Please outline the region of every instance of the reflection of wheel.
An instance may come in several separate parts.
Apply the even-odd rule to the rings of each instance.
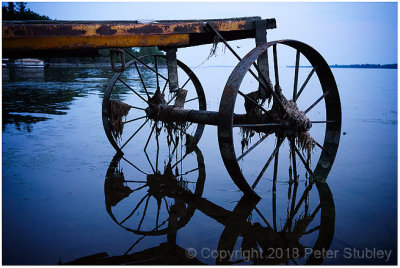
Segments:
[[[326,182],[317,181],[315,184],[318,190],[319,199],[319,203],[313,210],[309,210],[309,205],[306,200],[314,184],[311,184],[305,188],[304,192],[296,205],[296,195],[289,197],[288,214],[283,222],[283,226],[277,228],[275,220],[273,224],[269,224],[265,216],[257,209],[256,204],[250,207],[251,201],[246,196],[242,198],[232,213],[235,220],[225,227],[220,237],[218,248],[219,256],[217,259],[217,264],[230,264],[245,261],[249,261],[257,265],[298,264],[303,261],[306,264],[321,264],[326,256],[320,252],[326,252],[329,248],[333,238],[335,221],[335,209],[332,194]],[[239,237],[242,237],[240,246],[241,252],[241,256],[226,253],[233,253]],[[313,245],[308,248],[302,244],[301,239],[314,241]],[[320,212],[320,220],[316,217]],[[303,211],[299,208],[305,205]],[[229,256],[236,256],[234,260]],[[276,216],[274,210],[274,220]],[[317,236],[314,234],[318,232]]]
[[[179,193],[183,190],[187,190],[192,191],[193,195],[199,197],[202,195],[205,181],[205,172],[204,159],[200,150],[196,147],[189,149],[180,159],[169,158],[164,164],[164,168],[163,172],[159,171],[152,173],[148,173],[138,164],[143,164],[140,159],[134,163],[125,158],[122,153],[117,153],[114,157],[108,169],[105,182],[105,192],[106,208],[113,221],[125,229],[136,234],[154,236],[163,235],[169,233],[173,228],[177,229],[185,226],[193,215],[195,210],[193,206],[187,204],[179,198]],[[130,176],[135,176],[133,180],[124,178]],[[134,174],[141,174],[141,178],[136,175]],[[155,157],[158,161],[158,153]]]
[[[147,116],[146,112],[146,108],[153,104],[154,100],[165,102],[172,105],[176,97],[176,93],[169,94],[168,98],[164,99],[164,95],[169,82],[166,77],[167,70],[164,66],[166,62],[166,56],[160,55],[148,55],[127,63],[125,71],[119,73],[115,73],[111,79],[104,94],[102,109],[102,116],[104,129],[108,139],[114,148],[119,151],[125,148],[129,145],[133,148],[131,142],[134,137],[139,137],[138,133],[142,130],[149,127],[146,123],[150,120]],[[179,78],[184,82],[179,87],[188,91],[184,106],[189,108],[201,110],[206,110],[206,102],[203,89],[197,77],[186,65],[177,60],[178,72]],[[198,142],[202,134],[205,125],[187,124],[183,127],[186,133],[190,133]]]
[[[225,165],[231,177],[235,183],[244,193],[252,194],[262,178],[266,176],[267,169],[274,158],[273,180],[276,181],[278,170],[278,159],[279,151],[286,138],[289,142],[287,153],[292,156],[293,168],[292,177],[296,180],[299,173],[296,161],[296,154],[300,160],[301,168],[311,177],[317,179],[326,178],[333,164],[339,143],[341,126],[341,107],[338,91],[334,77],[328,65],[318,52],[306,44],[292,40],[283,40],[267,43],[254,49],[246,55],[233,71],[228,80],[221,98],[219,111],[220,121],[218,128],[218,137],[221,154]],[[274,90],[270,79],[255,75],[259,69],[251,70],[252,66],[269,47],[273,47],[274,71]],[[294,68],[280,68],[278,64],[278,46],[284,58],[291,54],[296,55],[293,59]],[[299,78],[304,72],[304,79],[302,86],[298,87]],[[319,159],[315,169],[311,164],[311,160]],[[268,109],[267,105],[272,97],[273,103]],[[239,118],[238,114],[245,114],[245,120]],[[305,66],[310,66],[313,68],[300,68]],[[244,124],[240,120],[250,123]],[[294,70],[294,82],[292,77]]]

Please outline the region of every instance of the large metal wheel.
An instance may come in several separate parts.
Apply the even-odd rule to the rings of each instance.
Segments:
[[[123,72],[115,73],[109,82],[104,95],[102,107],[102,117],[104,129],[108,139],[112,146],[118,151],[125,151],[130,149],[137,150],[143,143],[143,139],[146,143],[147,136],[142,135],[144,132],[151,133],[149,139],[150,141],[157,122],[148,118],[146,108],[152,105],[156,105],[161,102],[173,105],[176,98],[176,91],[168,94],[167,89],[169,82],[167,77],[166,56],[162,55],[149,55],[132,60],[126,64],[126,68]],[[179,79],[182,81],[179,88],[184,89],[188,91],[184,106],[191,109],[206,110],[206,101],[203,89],[200,82],[192,70],[180,61],[177,61]],[[176,124],[172,123],[168,126],[176,131],[178,129],[194,138],[189,142],[198,142],[204,130],[204,125],[200,124]],[[140,142],[135,144],[132,140],[137,140]]]
[[[218,128],[218,136],[220,151],[225,165],[234,183],[246,194],[257,195],[257,191],[264,191],[265,187],[261,186],[266,179],[273,180],[275,184],[278,176],[278,158],[281,150],[281,155],[286,153],[291,158],[290,165],[290,176],[284,178],[289,181],[297,180],[304,170],[306,177],[313,180],[326,178],[333,164],[339,144],[341,127],[341,106],[337,86],[333,75],[327,63],[317,51],[308,45],[294,40],[281,40],[267,43],[257,47],[248,53],[234,69],[228,80],[221,98],[219,110],[220,122]],[[267,48],[273,48],[273,70],[274,75],[270,77],[268,72],[261,75],[262,70],[268,70],[268,66],[257,66],[257,60],[268,52]],[[279,65],[278,52],[282,59],[293,56],[290,62],[295,65],[288,67]],[[245,114],[248,121],[253,122],[245,124],[237,123],[237,114]],[[272,174],[267,172],[272,160],[274,161]],[[288,147],[281,146],[286,139],[288,143]],[[300,84],[300,76],[304,82]]]

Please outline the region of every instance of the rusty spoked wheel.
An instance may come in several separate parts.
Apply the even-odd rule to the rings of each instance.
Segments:
[[[118,151],[136,150],[145,147],[143,141],[147,144],[155,141],[154,137],[154,133],[156,122],[148,117],[145,109],[156,103],[165,103],[173,105],[176,98],[176,92],[168,93],[168,88],[169,82],[167,77],[166,56],[162,55],[148,55],[133,60],[127,63],[124,71],[119,73],[115,73],[108,84],[104,95],[102,107],[102,117],[104,129],[108,139],[112,146]],[[206,110],[206,102],[204,92],[201,83],[191,69],[180,61],[177,61],[178,71],[178,75],[181,82],[179,87],[188,91],[184,107],[191,109]],[[183,132],[192,136],[191,142],[197,143],[201,137],[204,129],[204,125],[198,124],[178,124],[171,123],[169,127]]]
[[[146,158],[140,156],[135,159],[128,159],[119,151],[112,160],[107,171],[104,188],[106,209],[112,220],[117,224],[126,230],[138,235],[149,236],[156,236],[163,235],[183,227],[189,222],[195,211],[195,207],[187,204],[180,196],[181,192],[189,192],[197,197],[201,197],[203,192],[206,175],[203,155],[198,147],[196,146],[190,148],[186,148],[187,155],[178,159],[169,158],[164,161],[163,169],[155,172],[141,159]],[[157,154],[152,161],[159,161],[159,155]],[[137,242],[143,239],[142,236]]]
[[[318,52],[308,45],[294,40],[281,40],[264,44],[252,50],[243,58],[230,75],[222,95],[219,109],[220,121],[218,128],[218,136],[220,151],[225,165],[233,181],[244,193],[259,196],[268,188],[264,184],[271,180],[275,186],[278,178],[288,181],[299,180],[301,174],[305,174],[306,179],[326,179],[335,159],[340,137],[341,125],[341,106],[337,86],[333,75],[327,63]],[[274,75],[260,74],[261,70],[267,70],[266,66],[257,66],[258,59],[267,52],[267,48],[272,48],[273,67],[271,71]],[[289,162],[290,176],[281,178],[277,171],[284,168],[278,165],[278,157],[285,154],[291,158]],[[288,140],[288,147],[283,146],[285,140]],[[273,165],[273,173],[269,168]],[[280,58],[284,65],[280,65]]]

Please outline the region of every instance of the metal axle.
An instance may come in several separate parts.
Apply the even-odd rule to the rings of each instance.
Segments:
[[[184,123],[188,122],[200,124],[204,124],[218,126],[220,123],[220,117],[219,112],[202,110],[182,109],[177,109],[174,105],[161,104],[157,105],[152,105],[145,109],[148,118],[165,122],[179,122]],[[294,129],[301,131],[306,131],[311,128],[311,124],[304,126],[299,125],[292,121],[280,119],[271,111],[266,112],[268,113],[255,115],[245,114],[233,114],[233,126],[237,127],[250,128],[257,130],[262,131],[267,127],[269,132],[275,131],[282,127]]]

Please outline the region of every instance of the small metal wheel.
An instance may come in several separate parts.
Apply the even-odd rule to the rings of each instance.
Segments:
[[[192,205],[187,205],[180,195],[185,192],[198,197],[202,196],[206,176],[203,155],[197,146],[184,146],[179,141],[179,145],[171,143],[171,150],[163,147],[150,159],[145,151],[141,154],[128,159],[120,152],[115,155],[108,168],[105,181],[105,191],[106,209],[113,221],[126,230],[138,235],[149,236],[156,236],[168,234],[186,225],[194,213],[195,209]],[[185,153],[176,157],[179,153],[181,144],[186,149]],[[162,149],[167,149],[170,154],[162,154]],[[162,164],[162,168],[155,169],[158,163]],[[160,154],[167,157],[161,159]]]
[[[263,210],[257,201],[253,202],[245,195],[238,203],[232,213],[235,220],[226,225],[220,237],[218,245],[219,258],[217,258],[217,264],[230,264],[244,262],[257,265],[269,265],[288,264],[292,265],[303,264],[321,264],[326,256],[320,253],[329,250],[334,235],[335,225],[335,208],[331,191],[326,182],[317,181],[304,187],[303,193],[297,191],[303,186],[295,184],[293,190],[289,187],[289,195],[286,201],[287,205],[282,207],[280,216],[277,221],[277,210],[273,210],[272,219],[268,219],[268,214],[261,212]],[[238,239],[241,243],[240,248],[242,254],[234,254]],[[310,204],[310,196],[319,202]],[[318,191],[318,197],[314,198],[315,194],[314,184]]]
[[[278,170],[290,169],[290,176],[282,178],[288,181],[298,180],[299,176],[303,174],[309,179],[313,180],[326,178],[333,164],[339,144],[341,125],[341,107],[339,95],[336,83],[332,73],[327,63],[318,52],[308,45],[298,41],[290,40],[282,40],[267,43],[257,47],[248,53],[235,68],[228,79],[221,98],[219,110],[220,120],[218,128],[218,136],[220,151],[225,165],[233,181],[244,193],[252,195],[260,195],[258,191],[266,191],[265,181],[276,181],[280,176]],[[268,57],[273,60],[273,75],[269,75],[268,66],[260,66],[256,63],[270,51],[272,47],[273,53]],[[278,167],[278,159],[281,154],[290,156],[289,167]],[[273,166],[273,172],[269,172],[268,166]],[[287,140],[288,147],[283,146]],[[278,60],[278,50],[281,56]]]
[[[151,108],[161,103],[173,105],[177,95],[177,92],[166,93],[169,82],[167,77],[166,56],[162,55],[149,55],[132,60],[126,64],[126,68],[123,72],[115,73],[111,79],[104,94],[102,109],[102,117],[104,129],[108,139],[112,146],[118,151],[136,150],[144,147],[143,140],[149,142],[156,127],[157,122],[149,118],[148,114]],[[196,75],[184,64],[181,61],[177,61],[179,79],[183,81],[178,88],[187,90],[187,94],[184,105],[185,108],[200,110],[206,110],[206,102],[203,89]],[[195,139],[189,142],[198,142],[204,129],[204,125],[198,124],[182,124],[170,123],[169,126],[175,130],[180,129]],[[151,133],[149,137],[145,133]]]

